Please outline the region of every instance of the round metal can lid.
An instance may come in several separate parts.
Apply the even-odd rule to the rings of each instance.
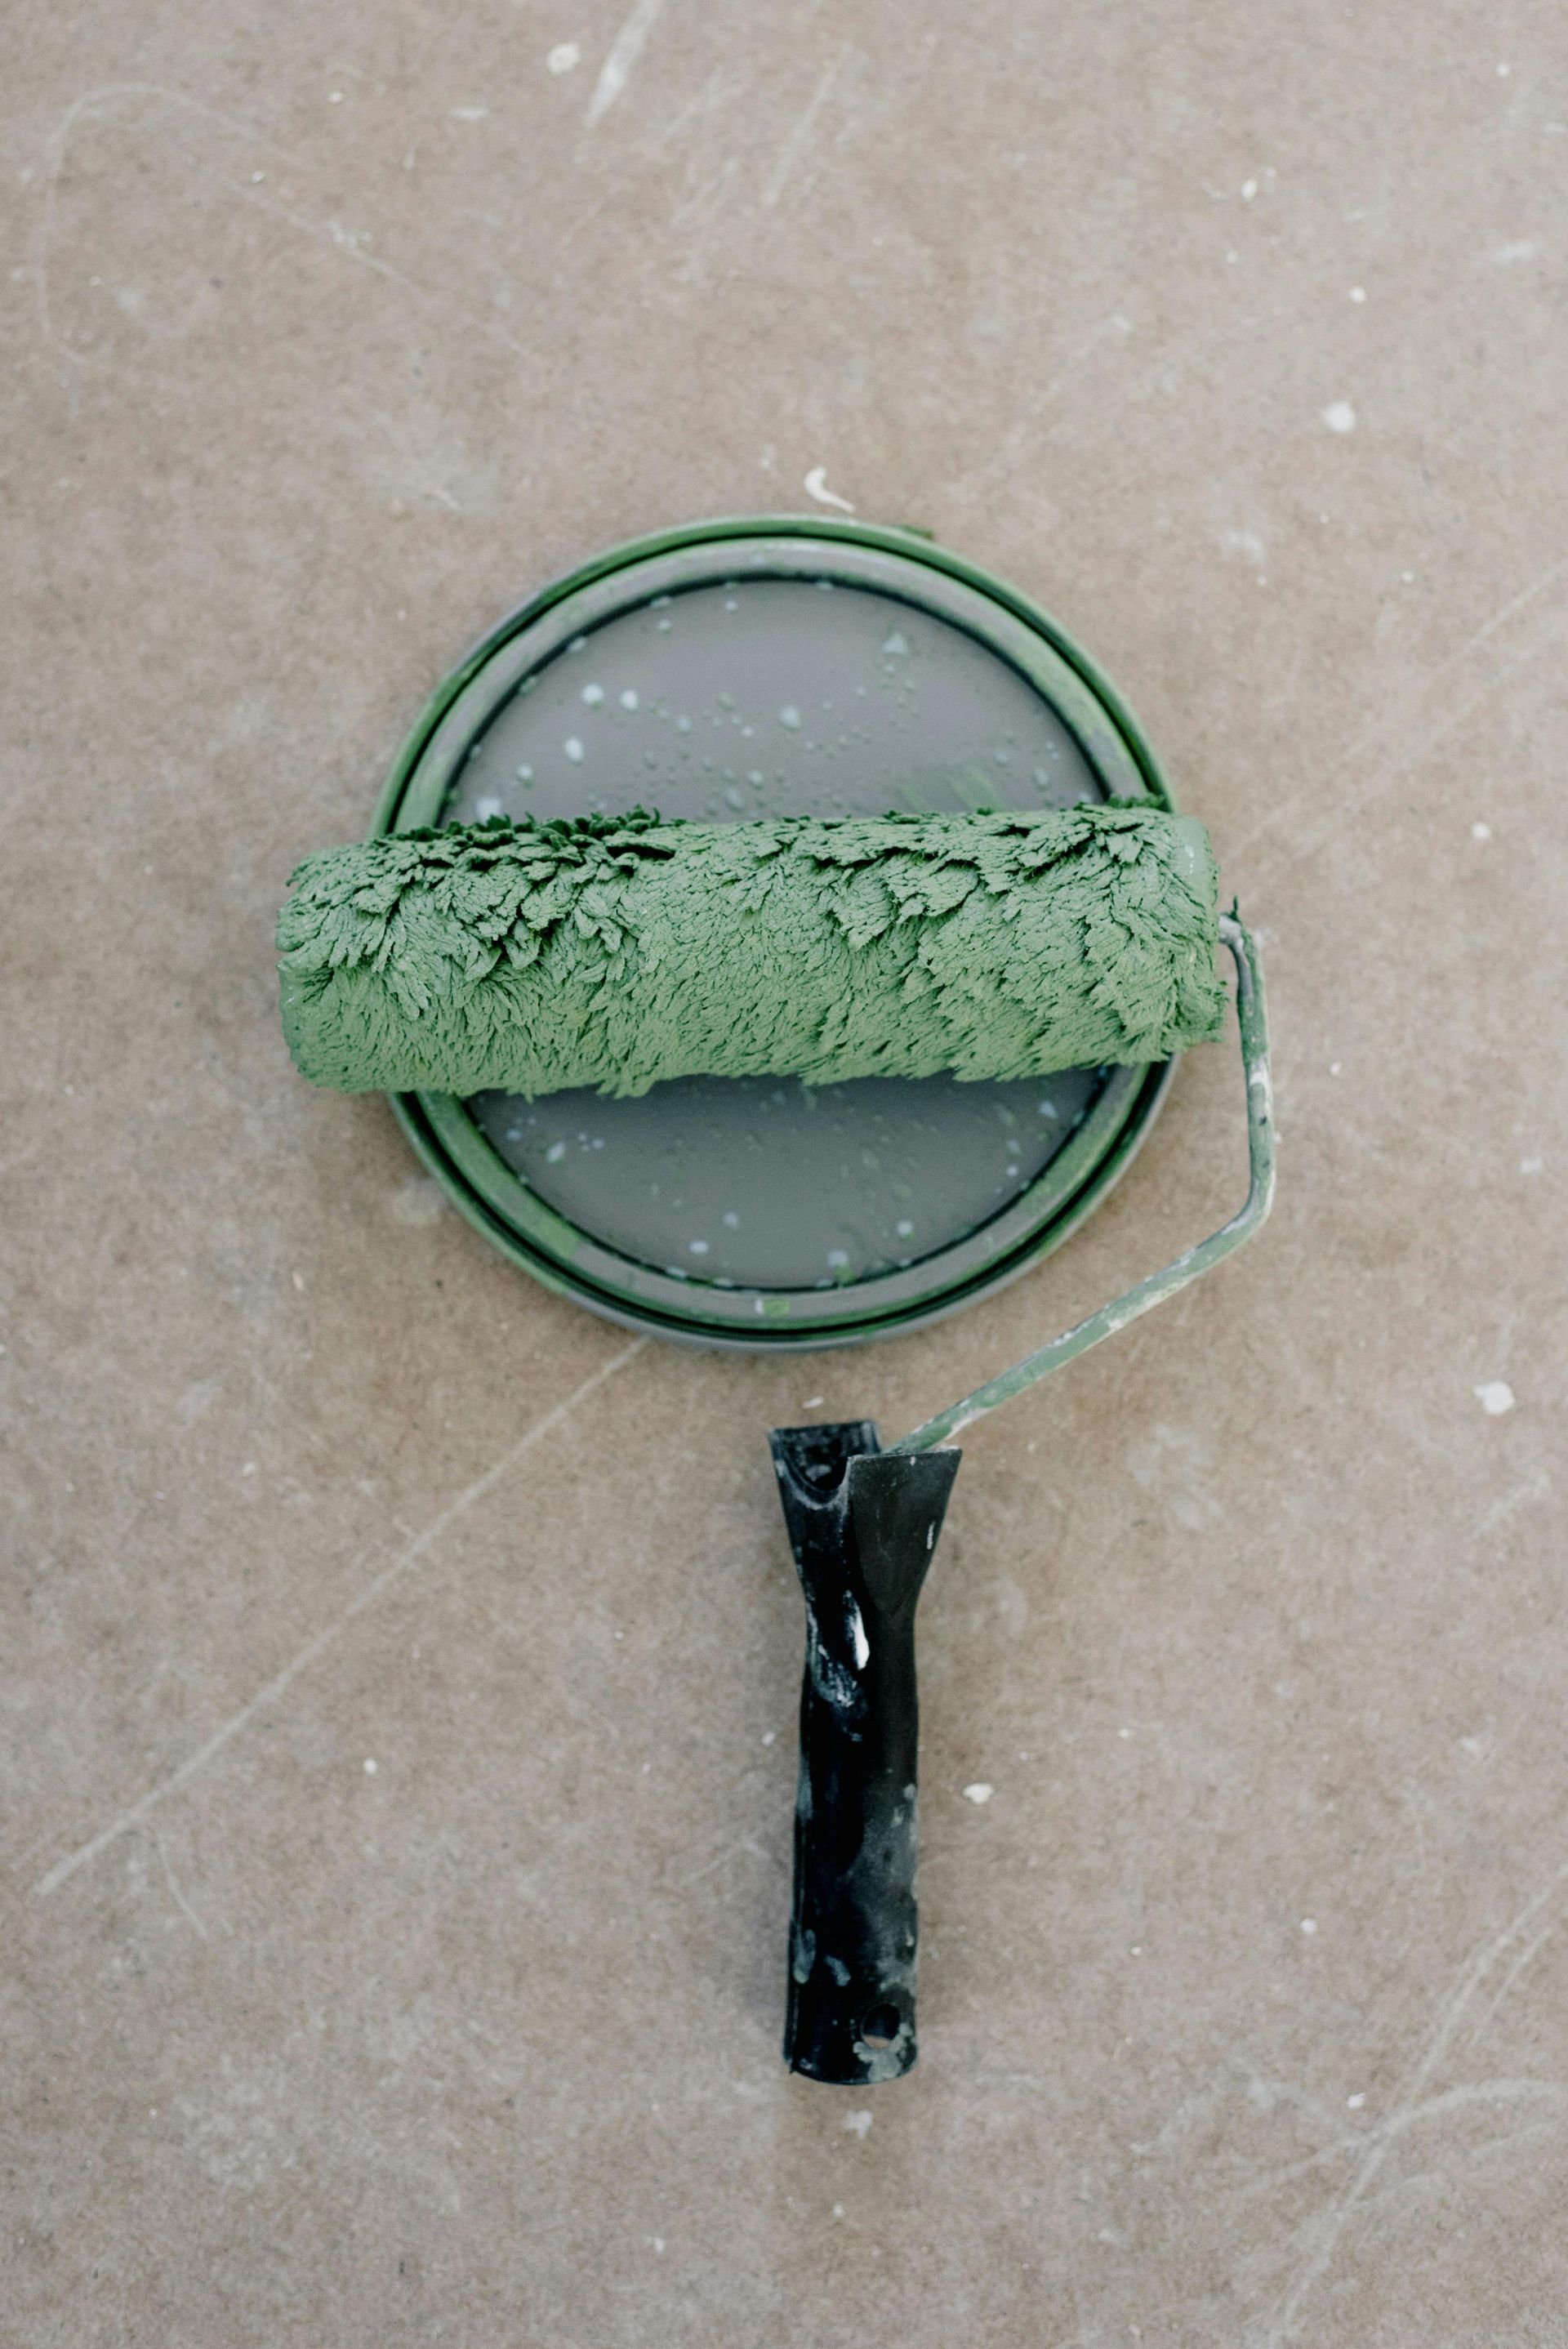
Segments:
[[[437,692],[405,747],[377,809],[376,829],[647,806],[688,820],[1046,806],[1120,795],[1171,796],[1128,711],[1062,631],[1022,597],[912,532],[786,517],[712,523],[631,543],[549,587],[501,624]],[[1007,1082],[872,1079],[813,1089],[793,1080],[686,1079],[626,1102],[572,1092],[529,1102],[505,1094],[398,1096],[395,1105],[416,1148],[460,1210],[503,1251],[551,1287],[623,1323],[696,1342],[767,1350],[841,1345],[909,1329],[990,1292],[1064,1239],[1119,1177],[1146,1133],[1171,1071],[1162,1063]]]

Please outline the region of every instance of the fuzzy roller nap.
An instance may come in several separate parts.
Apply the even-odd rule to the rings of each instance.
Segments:
[[[792,1075],[818,1083],[870,1076],[1012,1079],[1077,1066],[1157,1061],[1217,1032],[1224,999],[1215,973],[1217,881],[1204,828],[1152,808],[1087,805],[1034,812],[686,824],[645,815],[485,824],[377,838],[315,854],[298,868],[279,922],[284,1024],[297,1067],[314,1082],[346,1091],[506,1092],[532,1097],[578,1086],[629,1097],[683,1075]]]

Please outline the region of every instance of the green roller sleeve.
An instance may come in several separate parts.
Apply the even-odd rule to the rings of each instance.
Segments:
[[[1088,804],[1035,812],[668,824],[645,813],[385,835],[316,854],[298,867],[278,924],[284,1030],[298,1069],[315,1083],[345,1091],[546,1093],[580,1086],[626,1097],[681,1075],[794,1075],[816,1084],[874,1075],[1013,1080],[1079,1065],[1155,1061],[1217,1033],[1224,999],[1215,972],[1218,883],[1202,826],[1150,807]]]

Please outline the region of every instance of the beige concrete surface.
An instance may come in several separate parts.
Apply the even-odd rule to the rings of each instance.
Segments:
[[[14,8],[4,101],[4,1301],[6,2061],[0,2335],[21,2349],[772,2349],[1542,2348],[1568,2342],[1568,1832],[1563,1742],[1568,630],[1568,26],[1555,0],[760,4],[551,0],[243,10],[224,0]],[[1129,693],[1266,939],[1284,1149],[1277,1218],[1249,1254],[971,1437],[923,1616],[923,2063],[911,2081],[856,2095],[787,2078],[778,2061],[800,1620],[764,1444],[805,1402],[905,1427],[1199,1234],[1241,1193],[1231,1054],[1196,1055],[1135,1174],[1070,1248],[995,1302],[888,1350],[761,1364],[644,1346],[531,1286],[438,1205],[379,1102],[312,1095],[275,1032],[270,918],[296,855],[356,830],[424,693],[509,603],[601,544],[694,514],[805,508],[813,468],[866,518],[919,522],[1054,607]]]

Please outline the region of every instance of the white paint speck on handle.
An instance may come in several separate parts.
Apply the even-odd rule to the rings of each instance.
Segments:
[[[1334,401],[1321,411],[1322,421],[1332,431],[1337,434],[1348,434],[1357,428],[1357,411],[1348,400]]]
[[[963,1790],[964,1797],[976,1806],[983,1806],[990,1801],[995,1790],[990,1783],[975,1782],[965,1786]]]
[[[1472,1390],[1485,1413],[1491,1416],[1502,1416],[1516,1407],[1516,1397],[1510,1384],[1505,1381],[1494,1380],[1476,1384]]]

